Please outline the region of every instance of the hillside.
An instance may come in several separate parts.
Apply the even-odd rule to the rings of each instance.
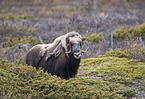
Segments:
[[[145,97],[145,63],[139,62],[135,60],[126,58],[112,57],[106,57],[102,56],[98,58],[82,59],[80,67],[78,73],[76,77],[69,80],[62,80],[55,76],[50,75],[52,74],[45,73],[41,70],[36,71],[33,67],[29,66],[25,66],[21,65],[18,61],[15,63],[10,63],[6,60],[0,59],[0,90],[1,98],[55,98],[80,98],[78,99],[87,98],[112,98],[110,99],[117,98],[132,97],[140,98]]]

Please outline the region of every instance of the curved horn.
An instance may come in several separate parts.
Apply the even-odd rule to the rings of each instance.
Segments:
[[[89,46],[86,51],[82,50],[81,52],[83,53],[87,53],[88,49],[89,51]]]
[[[87,53],[87,51],[82,50],[81,52],[83,53]]]
[[[70,51],[64,53],[68,54],[71,53],[71,49]]]
[[[64,53],[68,54],[71,53],[71,42],[69,42],[70,50],[70,51]]]

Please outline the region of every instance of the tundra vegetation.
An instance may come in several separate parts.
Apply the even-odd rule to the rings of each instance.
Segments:
[[[145,73],[144,75],[145,69],[145,63],[135,60],[124,57],[124,56],[120,57],[120,52],[116,51],[118,52],[114,52],[114,56],[108,56],[110,55],[104,56],[100,56],[97,58],[86,59],[82,59],[78,74],[76,77],[69,80],[62,80],[56,76],[52,76],[51,74],[45,73],[40,68],[37,72],[37,70],[31,66],[25,65],[25,66],[21,64],[21,59],[16,61],[15,63],[10,63],[5,59],[0,59],[0,78],[1,78],[0,82],[0,86],[1,98],[26,98],[24,97],[31,98],[116,98],[131,97],[135,97],[137,93],[138,94],[141,95],[140,93],[141,91],[145,91]],[[139,79],[143,81],[139,83],[138,81]],[[137,92],[136,89],[140,89]]]
[[[111,0],[107,3],[106,0],[11,0],[0,0],[0,98],[82,98],[141,98],[145,98],[145,51],[139,40],[140,35],[144,43],[145,29],[145,16],[144,12],[145,10],[145,5],[144,0]],[[42,68],[37,71],[37,70],[31,66],[26,65],[22,64],[23,57],[30,48],[35,45],[40,43],[38,37],[39,35],[43,39],[44,43],[51,43],[57,37],[65,34],[69,32],[74,30],[81,34],[82,36],[86,38],[83,48],[91,47],[90,48],[87,53],[83,55],[80,66],[78,70],[78,73],[75,78],[72,78],[68,80],[61,80],[60,78],[44,72]],[[113,51],[109,51],[108,46],[108,33],[109,29],[113,31]]]

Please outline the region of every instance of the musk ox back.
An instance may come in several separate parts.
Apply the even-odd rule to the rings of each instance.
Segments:
[[[25,63],[34,67],[36,67],[36,69],[39,69],[40,67],[44,68],[44,71],[48,71],[46,72],[53,74],[51,75],[56,75],[62,78],[63,79],[68,79],[75,76],[79,67],[80,60],[82,53],[87,52],[82,50],[83,39],[79,33],[75,32],[70,32],[65,35],[63,35],[55,39],[53,43],[49,44],[39,44],[32,47],[27,53],[25,57]]]

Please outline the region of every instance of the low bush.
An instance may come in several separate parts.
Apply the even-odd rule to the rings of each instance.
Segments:
[[[100,57],[104,57],[113,56],[121,58],[125,58],[136,59],[139,61],[145,61],[145,52],[144,48],[140,45],[135,45],[131,47],[130,48],[123,51],[121,51],[121,50],[116,48],[114,51],[108,51],[103,55],[98,55],[100,56],[97,55],[95,56]]]
[[[127,52],[125,51],[119,51],[121,50],[116,48],[114,51],[107,51],[104,55],[100,55],[96,57],[108,57],[108,56],[113,57],[116,56],[114,57],[124,58],[128,58],[129,57]]]
[[[98,34],[95,33],[93,34],[88,35],[90,36],[86,35],[83,35],[84,38],[89,42],[99,43],[100,39],[100,36],[102,36],[102,32]]]
[[[123,51],[123,52],[127,54],[128,57],[132,59],[136,59],[140,61],[144,61],[143,62],[145,61],[145,51],[143,46],[141,45],[135,45],[131,47],[130,48]]]
[[[143,40],[145,37],[145,24],[140,25],[135,27],[134,25],[132,28],[128,29],[124,29],[118,30],[115,32],[113,32],[113,37],[117,39],[121,38],[124,39],[127,37],[141,37],[139,36],[144,37]]]
[[[18,61],[14,63],[10,63],[6,60],[2,59],[0,59],[0,90],[1,98],[81,98],[114,98],[132,97],[136,94],[135,89],[136,88],[122,86],[121,84],[133,84],[136,79],[143,79],[144,81],[145,77],[144,72],[145,72],[144,63],[136,61],[137,60],[132,60],[128,58],[111,57],[107,56],[101,56],[101,57],[94,59],[96,58],[88,59],[84,59],[81,61],[81,65],[78,72],[78,76],[69,80],[61,80],[60,78],[47,73],[44,73],[42,69],[38,70],[38,71],[34,68],[31,66],[24,65],[26,66],[24,66]],[[105,81],[98,79],[100,77],[104,78]],[[114,82],[116,83],[110,83],[110,81]],[[117,94],[121,94],[123,96],[121,96]]]
[[[26,36],[20,37],[18,34],[17,37],[12,37],[11,34],[8,38],[7,36],[7,41],[2,44],[2,47],[5,48],[12,48],[12,49],[21,44],[26,44],[27,43],[31,44],[32,47],[34,45],[40,43],[37,39],[37,37],[35,36],[30,35],[32,36]]]
[[[14,21],[17,19],[21,19],[19,20],[24,19],[28,19],[33,18],[33,16],[25,15],[27,14],[21,15],[17,16],[19,15],[14,15],[13,13],[9,13],[6,15],[2,15],[4,14],[0,13],[0,18],[1,20]]]
[[[92,86],[88,86],[88,82],[81,82],[85,80],[78,79],[62,80],[59,78],[55,76],[50,75],[52,74],[45,73],[41,70],[36,71],[36,69],[30,66],[24,66],[20,64],[18,65],[13,63],[9,63],[8,61],[1,59],[0,60],[0,84],[0,94],[1,94],[0,98],[52,98],[80,98],[78,99],[87,98],[121,98],[121,96],[117,94],[115,93],[117,92],[111,92],[103,90],[97,90]]]

